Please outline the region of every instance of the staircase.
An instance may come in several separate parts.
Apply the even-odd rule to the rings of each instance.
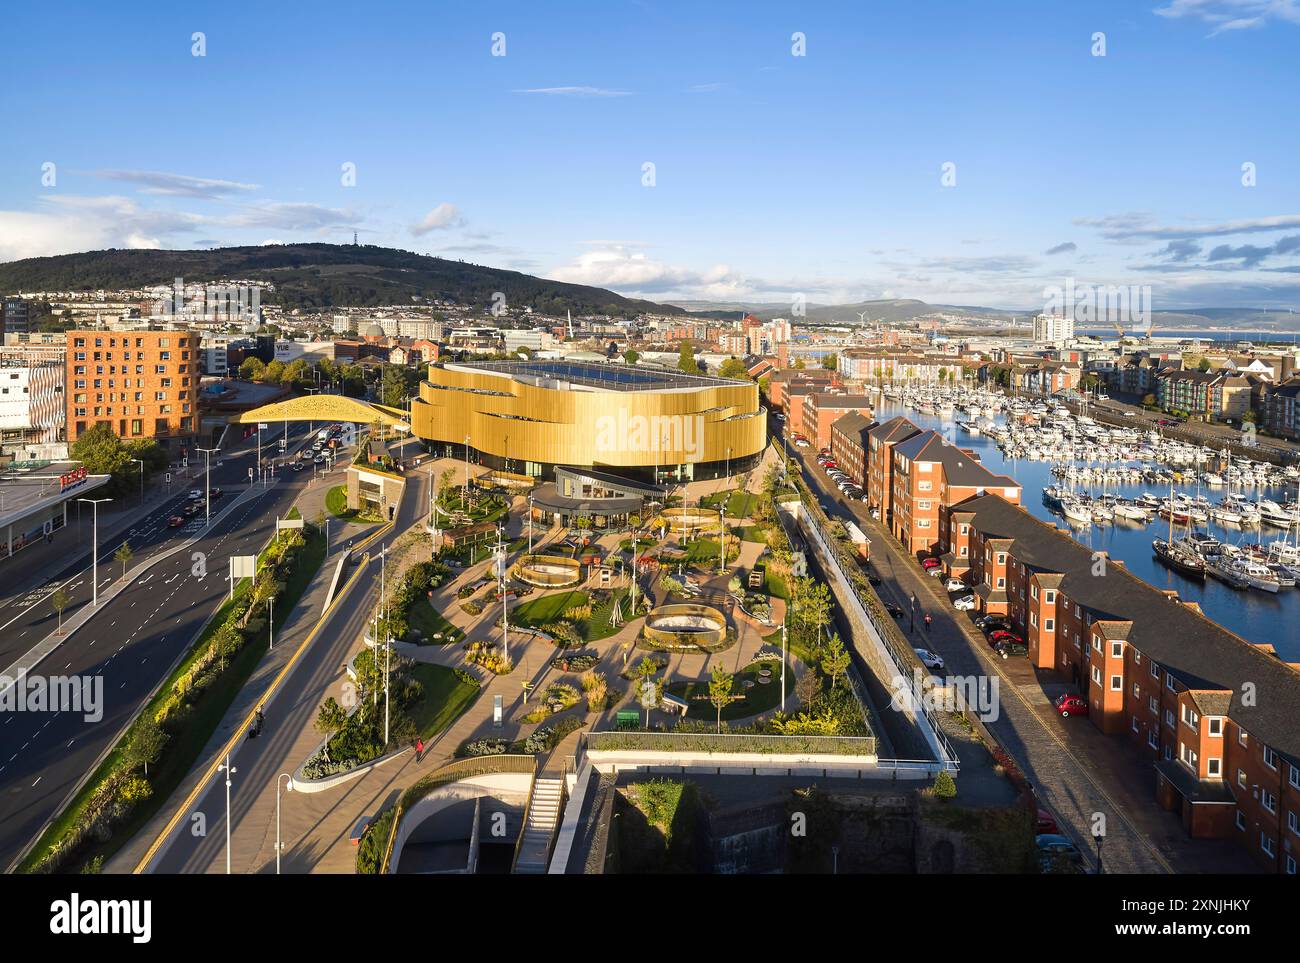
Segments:
[[[535,778],[525,816],[525,823],[516,856],[513,872],[519,874],[546,874],[551,841],[559,821],[564,792],[564,778],[545,778],[540,776]]]

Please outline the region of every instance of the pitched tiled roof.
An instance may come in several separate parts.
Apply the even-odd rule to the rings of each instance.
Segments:
[[[981,533],[1013,539],[1012,554],[1030,569],[1063,574],[1060,588],[1070,600],[1089,610],[1095,618],[1134,622],[1127,639],[1143,654],[1161,664],[1190,689],[1231,692],[1229,716],[1244,729],[1290,759],[1300,759],[1300,673],[1275,656],[1232,633],[1189,606],[1173,600],[1117,563],[1106,565],[1102,576],[1093,575],[1094,562],[1092,550],[995,495],[984,495],[961,502],[962,509],[976,512],[972,523]]]

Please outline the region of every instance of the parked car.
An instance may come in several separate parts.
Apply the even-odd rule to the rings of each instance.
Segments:
[[[172,528],[179,528],[185,524],[185,517],[178,515],[173,515],[168,520],[168,526]]]
[[[1038,835],[1035,840],[1036,847],[1038,851],[1041,872],[1050,873],[1069,873],[1081,871],[1084,866],[1083,855],[1069,838],[1056,833]]]
[[[1013,641],[1023,643],[1023,638],[1018,634],[1007,629],[998,629],[988,633],[988,639],[991,646],[995,646],[999,643],[1005,641]]]
[[[326,458],[324,454],[318,454],[312,459],[313,463],[318,465],[326,463]]]
[[[973,594],[963,596],[953,599],[953,604],[954,608],[960,611],[969,611],[975,609],[975,596]]]
[[[997,631],[1009,631],[1012,627],[1010,621],[1004,617],[1000,616],[985,616],[975,621],[976,626],[988,636]]]
[[[904,614],[903,609],[899,606],[893,603],[884,603],[884,606],[887,612],[895,619],[901,619]]]
[[[938,672],[943,672],[945,668],[944,662],[938,654],[923,648],[917,648],[913,650],[921,662],[927,669]]]
[[[998,655],[1005,660],[1013,656],[1020,657],[1027,656],[1028,652],[1028,646],[1021,642],[1015,642],[1008,640],[1003,640],[995,645],[994,648]]]
[[[922,560],[921,563],[922,568],[928,571],[940,567],[942,562],[937,558],[929,557]]]
[[[949,577],[944,584],[944,588],[949,592],[968,592],[969,588],[963,580],[955,577]]]
[[[1064,719],[1071,715],[1088,716],[1088,703],[1082,696],[1068,693],[1058,697],[1054,704],[1056,709]]]
[[[1037,835],[1046,835],[1059,834],[1059,827],[1053,816],[1045,809],[1038,807],[1036,814],[1036,827]]]

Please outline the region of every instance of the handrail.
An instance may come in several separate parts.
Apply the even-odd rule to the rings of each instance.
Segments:
[[[520,829],[512,857],[511,868],[511,874],[515,873],[524,838],[526,834],[533,796],[535,791],[539,766],[537,757],[531,757],[533,761],[533,776],[524,810]]]
[[[568,782],[568,776],[574,761],[574,756],[565,756],[562,763],[560,795],[556,815],[556,822],[550,833],[544,861],[544,866],[548,871],[560,829],[563,822],[565,808],[569,799]]]
[[[530,755],[491,755],[455,760],[442,766],[418,780],[403,791],[394,807],[394,817],[390,829],[380,870],[384,874],[388,873],[398,827],[407,809],[440,787],[465,778],[496,773],[521,773],[535,770],[536,758]]]
[[[585,734],[587,753],[606,751],[666,751],[715,753],[748,752],[771,754],[820,754],[854,756],[875,756],[878,739],[872,736],[779,735],[735,733],[719,733],[590,731]]]

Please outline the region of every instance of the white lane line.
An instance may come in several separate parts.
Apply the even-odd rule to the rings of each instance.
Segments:
[[[31,788],[35,788],[37,784],[42,780],[40,779],[44,777],[43,776],[39,776],[34,783],[33,783]]]

